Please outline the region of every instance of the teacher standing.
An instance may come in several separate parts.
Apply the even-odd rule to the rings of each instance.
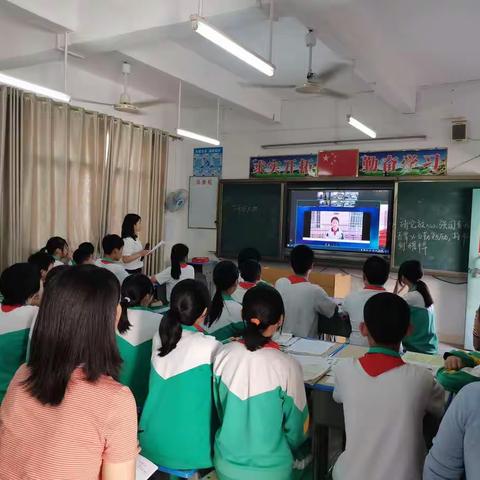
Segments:
[[[148,250],[143,249],[142,244],[138,238],[138,234],[141,230],[141,217],[136,214],[128,213],[123,220],[121,235],[124,241],[123,254],[122,260],[125,265],[126,270],[129,274],[142,273],[143,263],[142,258],[148,254]]]

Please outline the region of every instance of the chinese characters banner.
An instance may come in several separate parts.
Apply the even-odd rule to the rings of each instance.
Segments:
[[[323,151],[316,154],[292,155],[272,156],[250,157],[250,178],[280,178],[303,177],[338,176],[356,176],[358,164],[358,150],[337,150],[333,151]]]
[[[447,171],[447,148],[437,148],[435,149],[408,150],[373,152],[361,152],[359,158],[359,166],[358,171],[360,176],[383,176],[424,175],[445,175]]]

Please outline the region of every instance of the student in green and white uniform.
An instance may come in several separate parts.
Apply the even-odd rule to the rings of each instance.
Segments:
[[[426,283],[421,280],[423,276],[423,271],[421,263],[416,260],[410,260],[401,264],[398,273],[398,278],[394,293],[400,294],[405,287],[409,290],[403,296],[404,300],[409,304],[410,310],[410,320],[412,327],[412,334],[403,339],[402,344],[405,350],[410,351],[428,354],[434,354],[438,353],[438,338],[436,332],[436,325],[433,299]]]
[[[247,325],[242,341],[229,342],[217,353],[214,364],[214,397],[221,425],[216,434],[214,464],[219,480],[291,480],[295,451],[305,442],[308,427],[308,411],[302,370],[297,361],[280,351],[278,345],[270,339],[280,327],[284,316],[284,308],[281,296],[274,288],[263,286],[256,286],[246,292],[243,304],[243,318]]]
[[[241,315],[242,306],[232,296],[238,286],[239,270],[233,262],[229,261],[221,261],[215,267],[213,273],[213,281],[216,287],[216,291],[213,297],[211,306],[208,317],[203,326],[206,333],[212,335],[218,340],[222,342],[231,338],[240,336],[244,328],[244,324]]]
[[[152,349],[152,340],[158,329],[162,316],[148,307],[152,303],[154,291],[152,281],[144,274],[135,274],[126,278],[122,285],[122,298],[121,302],[122,314],[117,329],[117,343],[123,362],[120,373],[119,381],[130,388],[139,407],[143,406],[147,395],[150,371],[150,364]]]
[[[45,252],[53,256],[55,260],[54,267],[55,267],[67,264],[71,261],[70,251],[69,246],[66,240],[61,237],[56,236],[50,238],[47,242],[44,248]]]
[[[178,283],[172,290],[169,310],[160,323],[159,332],[154,336],[152,353],[149,390],[140,421],[139,437],[143,455],[158,465],[179,469],[200,469],[212,466],[212,447],[215,428],[212,383],[212,366],[215,354],[220,345],[215,339],[200,332],[197,327],[205,318],[209,304],[209,296],[206,285],[189,278]]]
[[[480,352],[454,350],[444,354],[445,365],[437,371],[436,377],[438,382],[446,390],[450,392],[457,393],[467,384],[480,381]]]
[[[40,272],[36,266],[28,263],[17,263],[4,270],[0,277],[0,290],[3,300],[0,309],[0,405],[7,390],[8,386],[16,371],[26,360],[27,347],[30,329],[38,313],[38,305],[41,294]]]

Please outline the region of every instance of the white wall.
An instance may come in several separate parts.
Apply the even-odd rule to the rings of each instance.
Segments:
[[[309,97],[295,101],[283,102],[282,122],[274,125],[265,123],[238,111],[224,110],[221,137],[224,150],[223,178],[248,178],[249,157],[257,154],[296,153],[315,152],[315,147],[274,150],[261,150],[261,144],[311,141],[339,138],[358,138],[362,135],[345,124],[345,115],[351,112],[378,132],[379,136],[425,134],[428,138],[424,141],[391,142],[357,145],[362,150],[402,149],[440,146],[449,148],[448,167],[452,174],[480,173],[480,158],[461,166],[462,162],[480,153],[480,140],[461,143],[450,142],[449,117],[465,116],[469,121],[469,137],[480,139],[480,82],[471,82],[456,87],[448,86],[422,89],[419,94],[417,113],[413,115],[401,115],[370,94],[359,95],[351,101],[337,101],[315,97]],[[438,329],[442,340],[463,345],[465,314],[466,285],[451,285],[430,277],[426,279],[430,286],[436,302]],[[191,230],[187,228],[187,211],[167,215],[167,239],[171,242],[182,241],[188,243],[193,255],[206,255],[215,250],[215,231]],[[198,145],[185,141],[175,147],[171,157],[168,186],[170,190],[176,188],[188,188],[188,177],[192,171],[192,148]],[[189,118],[191,129],[205,132],[215,124],[212,110],[185,111],[183,118]],[[360,271],[352,271],[354,288],[361,288]],[[393,279],[388,285],[393,288]]]

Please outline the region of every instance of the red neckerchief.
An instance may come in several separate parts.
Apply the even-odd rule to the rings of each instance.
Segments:
[[[364,289],[369,290],[381,291],[385,291],[385,288],[380,286],[370,285],[366,286],[364,286]]]
[[[2,303],[1,307],[1,311],[5,313],[8,313],[22,306],[22,305],[19,304],[15,305],[3,305]]]
[[[243,281],[244,282],[239,282],[239,286],[244,289],[247,290],[256,286],[256,283]]]
[[[359,363],[367,374],[372,377],[376,377],[393,369],[402,366],[406,363],[400,358],[395,357],[379,353],[367,353],[362,357],[358,359]]]
[[[291,284],[306,283],[308,283],[308,281],[306,278],[296,275],[289,275],[291,276],[287,277]]]
[[[180,263],[180,266],[182,269],[187,268],[188,265],[186,263],[182,263],[181,265]]]
[[[103,264],[113,264],[116,262],[105,260],[102,259],[101,262]]]
[[[279,344],[278,344],[272,340],[270,340],[261,348],[269,348],[273,349],[280,350],[280,348]],[[237,341],[242,344],[246,344],[245,343],[243,339],[241,339]]]
[[[206,332],[200,325],[196,324],[193,325],[195,329],[196,329],[201,333],[206,333]]]

